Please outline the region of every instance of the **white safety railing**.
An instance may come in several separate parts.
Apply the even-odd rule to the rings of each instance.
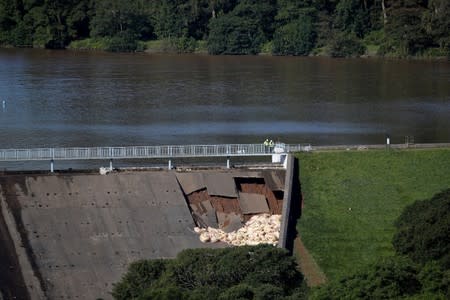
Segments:
[[[276,144],[275,147],[269,147],[262,144],[220,144],[218,145],[181,145],[159,146],[137,146],[115,147],[90,147],[58,148],[9,149],[0,149],[0,161],[27,161],[50,160],[77,160],[110,159],[172,158],[185,157],[221,157],[244,156],[262,156],[274,154],[273,148],[283,149],[285,153],[303,151],[307,151],[312,147],[309,145],[300,145]]]

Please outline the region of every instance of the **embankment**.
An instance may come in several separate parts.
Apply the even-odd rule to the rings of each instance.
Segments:
[[[297,228],[305,245],[330,280],[338,279],[380,259],[394,253],[391,243],[395,229],[393,224],[405,206],[417,200],[426,199],[445,188],[450,187],[450,147],[441,149],[369,150],[333,151],[306,153],[299,154],[302,191],[304,198],[304,207]]]

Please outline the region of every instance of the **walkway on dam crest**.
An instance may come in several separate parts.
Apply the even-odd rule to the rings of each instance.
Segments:
[[[228,144],[206,145],[179,145],[157,146],[135,146],[113,147],[84,147],[62,148],[42,148],[20,149],[0,149],[0,161],[27,161],[50,160],[69,160],[134,159],[157,158],[208,157],[264,156],[301,151],[306,151],[312,146],[296,144],[292,145],[286,144],[278,143],[271,147],[261,144]]]
[[[309,144],[292,144],[276,143],[272,146],[267,146],[263,144],[226,144],[204,145],[172,145],[148,146],[95,147],[48,148],[10,149],[0,149],[0,161],[44,161],[69,160],[138,159],[165,158],[169,159],[176,158],[217,157],[236,157],[265,156],[278,155],[302,151],[353,150],[376,149],[391,148],[395,149],[414,148],[433,148],[450,147],[450,143],[408,144],[392,144],[388,145],[384,144],[368,145],[342,145],[312,146]]]

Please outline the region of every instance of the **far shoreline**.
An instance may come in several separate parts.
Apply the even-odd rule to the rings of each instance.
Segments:
[[[340,56],[332,56],[322,49],[316,49],[317,54],[313,54],[314,50],[308,55],[277,55],[267,52],[261,52],[253,55],[251,54],[210,54],[206,48],[204,48],[190,52],[181,52],[173,49],[169,50],[163,50],[157,47],[148,48],[142,51],[128,52],[131,53],[158,54],[163,55],[163,54],[176,55],[183,55],[228,56],[246,56],[281,57],[323,57],[337,59],[343,59],[356,58],[369,59],[406,60],[424,60],[439,61],[450,60],[450,57],[440,56],[409,56],[405,57],[388,55],[386,56],[370,53],[367,49],[367,53],[361,55],[347,56],[348,57]],[[93,51],[114,52],[103,49],[86,49],[67,46],[66,50],[83,51]],[[160,43],[165,42],[162,40],[155,40],[150,42]],[[126,52],[115,52],[117,53],[128,53]],[[204,40],[199,42],[205,42]]]
[[[206,50],[187,52],[183,52],[172,50],[164,50],[153,48],[149,48],[144,50],[128,51],[109,51],[104,49],[100,49],[79,47],[71,47],[70,44],[65,48],[57,49],[27,46],[21,47],[16,47],[9,45],[0,45],[0,49],[18,49],[41,50],[59,51],[82,52],[104,53],[119,54],[132,54],[155,55],[184,55],[207,56],[213,56],[211,57],[219,56],[234,57],[232,56],[241,57],[288,57],[311,58],[349,59],[370,59],[389,60],[434,61],[450,61],[450,57],[442,56],[409,56],[405,57],[399,56],[384,56],[371,53],[367,53],[358,56],[338,57],[323,53],[306,55],[275,55],[271,53],[261,52],[253,55],[251,54],[211,54]]]

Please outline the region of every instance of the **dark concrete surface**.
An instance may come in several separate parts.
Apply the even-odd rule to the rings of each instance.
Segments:
[[[193,230],[194,223],[183,195],[178,185],[174,172],[138,172],[136,173],[114,173],[103,176],[95,174],[76,174],[28,176],[28,175],[3,176],[1,182],[1,190],[16,220],[16,224],[23,226],[22,243],[27,249],[34,272],[38,274],[46,297],[50,299],[84,299],[109,298],[113,283],[117,282],[126,270],[129,263],[138,259],[149,258],[174,257],[181,249],[204,247]],[[21,299],[26,291],[4,282],[17,292],[16,296]],[[9,277],[18,285],[22,285],[20,278]],[[6,257],[10,262],[15,259]],[[8,235],[2,233],[2,239]]]

